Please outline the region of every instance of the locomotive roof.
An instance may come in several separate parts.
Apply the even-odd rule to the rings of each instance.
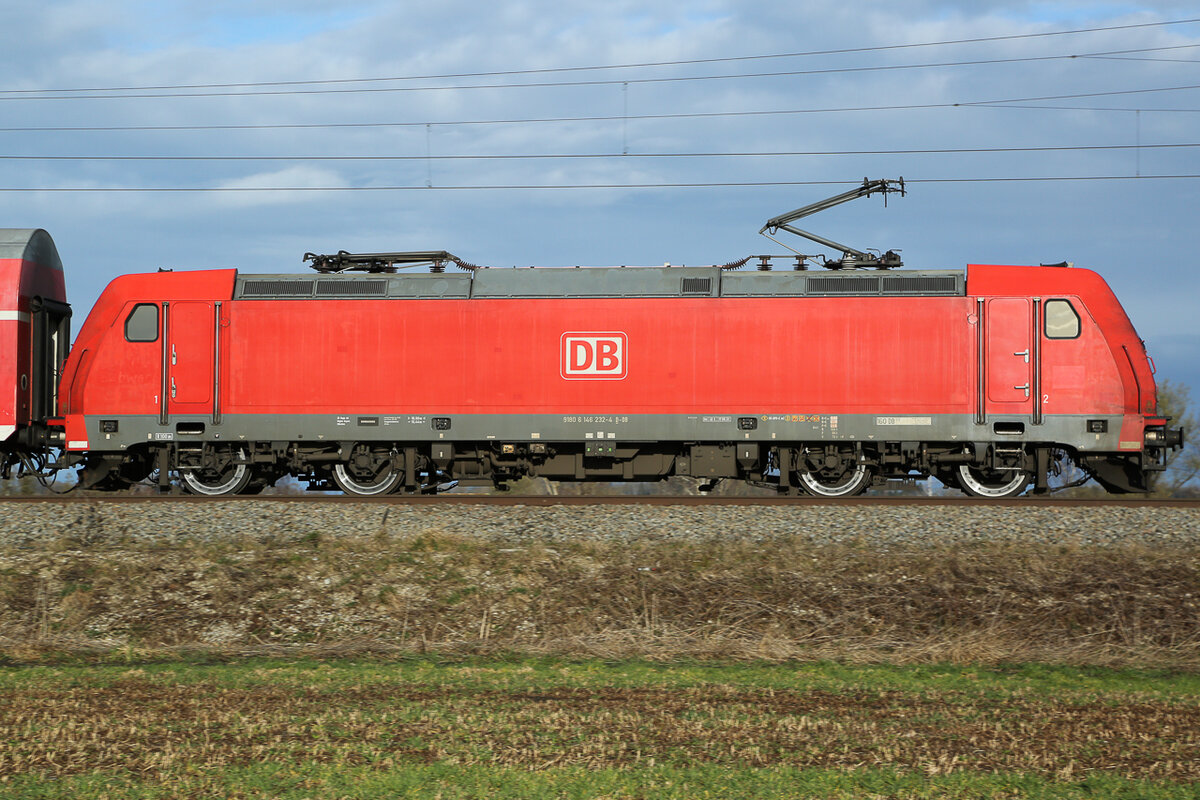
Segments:
[[[762,297],[883,296],[965,296],[964,272],[953,270],[849,271],[815,273],[806,271],[756,271],[736,272],[714,267],[501,268],[479,269],[465,273],[324,274],[313,276],[290,274],[247,274],[236,277],[234,298],[241,299],[361,298],[370,299],[625,297]]]

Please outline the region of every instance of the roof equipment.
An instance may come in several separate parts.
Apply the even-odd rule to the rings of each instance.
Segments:
[[[884,195],[886,204],[886,194],[897,192],[902,196],[906,194],[903,177],[896,180],[884,179],[869,180],[864,178],[862,185],[854,189],[805,206],[772,218],[760,229],[760,233],[781,244],[770,235],[783,230],[842,252],[842,258],[835,260],[827,259],[823,256],[802,256],[806,258],[816,258],[824,267],[835,270],[868,268],[887,269],[903,266],[898,252],[891,250],[879,255],[858,250],[812,233],[793,227],[790,222],[861,197],[866,197],[878,192]]]

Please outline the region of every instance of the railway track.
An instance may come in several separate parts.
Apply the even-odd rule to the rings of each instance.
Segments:
[[[1156,498],[1132,497],[1075,498],[1036,496],[999,500],[959,497],[861,497],[842,499],[798,497],[663,495],[495,495],[473,494],[407,495],[397,494],[384,497],[360,497],[322,494],[238,495],[215,499],[184,494],[71,494],[18,495],[0,496],[0,504],[119,504],[160,503],[207,504],[299,503],[321,505],[361,504],[374,505],[426,506],[526,506],[541,507],[570,506],[754,506],[775,507],[836,506],[855,507],[996,507],[1041,509],[1059,507],[1200,508],[1200,498]]]
[[[580,542],[621,543],[634,549],[655,541],[717,543],[738,541],[750,547],[807,541],[816,546],[844,543],[874,547],[944,547],[975,543],[1016,542],[1070,547],[1136,544],[1157,547],[1200,548],[1200,505],[1194,500],[1031,499],[988,501],[953,498],[882,497],[835,501],[813,498],[658,496],[505,496],[464,494],[459,496],[392,496],[382,500],[351,497],[277,495],[240,497],[222,501],[186,496],[123,495],[14,498],[0,501],[0,552],[67,551],[148,546],[175,543],[217,543],[222,547],[310,547],[324,541],[396,542],[471,542],[480,547],[576,546]]]

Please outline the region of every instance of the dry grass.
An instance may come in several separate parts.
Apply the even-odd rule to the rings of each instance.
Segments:
[[[380,537],[158,546],[84,546],[70,541],[57,548],[0,552],[0,658],[21,664],[61,653],[136,653],[143,656],[199,651],[241,654],[345,654],[357,652],[524,653],[618,658],[839,659],[854,661],[984,663],[1040,661],[1053,663],[1200,668],[1200,548],[1011,544],[875,549],[856,545],[817,546],[796,537],[761,545],[737,541],[609,543],[597,541],[499,546],[469,537]]]

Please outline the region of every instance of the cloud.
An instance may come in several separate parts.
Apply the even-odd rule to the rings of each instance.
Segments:
[[[221,205],[242,207],[265,207],[283,204],[329,203],[335,192],[313,190],[332,189],[349,185],[336,171],[318,167],[299,165],[266,172],[259,172],[236,178],[218,181],[213,188],[224,190],[214,196]],[[296,191],[262,191],[267,189],[292,189]]]

